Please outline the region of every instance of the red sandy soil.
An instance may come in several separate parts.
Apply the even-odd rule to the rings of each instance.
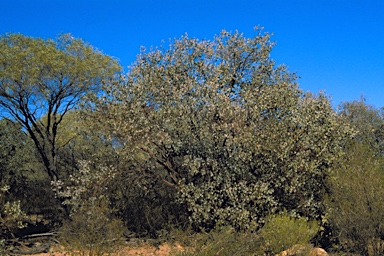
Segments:
[[[173,246],[168,245],[170,244],[164,243],[166,244],[161,245],[157,248],[153,246],[147,245],[140,246],[134,247],[124,247],[119,250],[115,253],[109,254],[107,255],[116,256],[123,256],[127,255],[127,256],[131,255],[140,256],[138,255],[149,256],[168,256],[172,252],[182,251],[183,249],[182,245],[177,244]],[[31,256],[68,256],[75,255],[77,254],[71,253],[59,252],[60,250],[59,249],[56,253],[54,249],[53,252],[46,253],[42,253],[30,255]]]

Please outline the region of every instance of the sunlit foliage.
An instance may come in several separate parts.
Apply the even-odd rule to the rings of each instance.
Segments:
[[[65,115],[69,110],[73,109],[84,95],[97,92],[103,82],[114,75],[120,68],[116,60],[102,53],[86,43],[67,34],[62,35],[55,41],[29,37],[19,34],[8,34],[0,37],[0,106],[2,117],[7,116],[20,123],[29,134],[33,141],[44,165],[47,173],[52,180],[58,179],[60,175],[57,163],[57,130]]]
[[[180,203],[187,205],[191,222],[199,228],[211,228],[217,225],[228,224],[241,229],[254,229],[259,227],[265,216],[285,209],[295,215],[319,219],[323,211],[322,200],[327,186],[326,180],[330,167],[341,153],[341,142],[350,132],[349,127],[341,123],[324,95],[313,96],[302,92],[295,81],[296,77],[283,66],[276,66],[270,55],[273,45],[268,34],[256,28],[254,38],[247,38],[238,32],[232,33],[224,31],[212,41],[195,39],[185,36],[172,42],[167,48],[153,49],[140,55],[126,76],[105,87],[105,95],[96,101],[97,117],[110,139],[115,141],[127,164],[138,177],[148,177],[145,181],[153,180],[163,182],[176,188]]]

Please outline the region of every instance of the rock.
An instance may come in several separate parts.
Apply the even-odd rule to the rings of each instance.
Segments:
[[[314,256],[328,256],[328,254],[324,249],[320,248],[315,248],[311,250],[311,255]]]
[[[309,254],[307,255],[314,256],[329,256],[327,252],[324,249],[320,248],[310,248],[307,246],[299,245],[295,245],[290,248],[274,256],[283,256],[298,255],[296,254],[302,255],[306,255],[305,251],[306,252],[307,250]]]

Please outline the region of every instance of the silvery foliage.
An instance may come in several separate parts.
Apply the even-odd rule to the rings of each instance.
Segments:
[[[327,184],[326,178],[333,163],[342,154],[341,145],[344,138],[353,134],[348,125],[342,124],[331,106],[327,97],[322,94],[316,95],[301,92],[296,81],[296,75],[289,72],[285,66],[276,66],[270,55],[274,43],[270,41],[270,35],[257,28],[254,38],[246,38],[240,33],[221,32],[213,41],[193,39],[187,36],[171,41],[170,46],[152,49],[148,52],[143,51],[128,73],[119,80],[106,84],[105,93],[95,104],[97,118],[102,121],[100,127],[116,145],[116,150],[125,160],[137,177],[149,177],[166,183],[177,188],[180,203],[186,204],[192,224],[205,228],[226,224],[242,229],[257,229],[268,215],[285,209],[293,215],[320,219],[322,214],[322,202]]]
[[[22,211],[20,203],[20,201],[12,201],[12,202],[5,199],[5,195],[11,187],[8,185],[4,185],[4,186],[0,188],[0,205],[2,209],[1,208],[0,217],[0,225],[1,229],[4,229],[8,231],[13,229],[16,228],[22,228],[26,227],[26,225],[25,221],[27,217],[26,213]]]
[[[79,171],[69,176],[67,183],[60,180],[51,182],[53,190],[56,192],[57,196],[63,199],[63,204],[71,207],[71,212],[75,213],[84,206],[98,206],[104,200],[108,200],[108,189],[110,182],[114,179],[116,172],[115,168],[108,166],[103,166],[96,168],[92,168],[90,163],[87,161],[79,161]]]

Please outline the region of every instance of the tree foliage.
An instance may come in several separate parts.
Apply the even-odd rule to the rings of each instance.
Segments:
[[[357,132],[355,138],[351,140],[346,140],[344,148],[345,154],[339,161],[331,175],[330,180],[331,187],[330,192],[330,199],[328,205],[329,220],[334,229],[334,236],[338,239],[345,250],[351,250],[357,252],[362,255],[382,255],[384,252],[384,229],[383,225],[384,221],[384,176],[383,139],[384,117],[382,111],[370,105],[367,105],[362,98],[360,101],[347,102],[342,104],[340,114],[341,118],[351,125]]]
[[[0,177],[1,185],[10,185],[16,177],[20,177],[24,171],[28,171],[32,169],[36,169],[36,157],[35,159],[36,152],[34,149],[33,142],[29,138],[27,134],[22,131],[21,125],[8,119],[1,119],[0,122]]]
[[[340,107],[340,115],[346,122],[351,124],[351,126],[358,132],[353,140],[364,144],[368,144],[369,148],[373,149],[376,155],[384,156],[384,108],[380,109],[376,108],[372,105],[366,104],[364,97],[360,98],[362,99],[349,102],[344,102]]]
[[[139,177],[145,177],[146,186],[161,181],[175,188],[180,202],[187,205],[191,222],[197,227],[208,228],[227,223],[239,229],[253,229],[259,227],[266,215],[286,209],[293,214],[313,218],[320,218],[323,210],[322,201],[327,186],[326,180],[330,167],[341,153],[341,141],[350,134],[349,126],[343,126],[324,95],[313,96],[302,92],[295,81],[296,77],[283,66],[276,66],[270,55],[273,45],[268,34],[257,29],[255,38],[247,38],[238,32],[232,33],[224,31],[212,41],[195,39],[185,36],[172,42],[168,48],[159,48],[141,54],[126,76],[104,88],[106,94],[96,102],[95,115],[105,128],[107,138],[114,141],[119,155],[124,156],[125,165]]]
[[[31,137],[41,157],[47,173],[52,180],[59,179],[59,171],[57,167],[57,130],[65,115],[69,110],[73,109],[84,95],[91,92],[97,92],[104,80],[112,77],[120,68],[116,61],[110,57],[103,54],[86,43],[67,34],[61,36],[56,41],[33,38],[18,34],[8,34],[0,37],[0,106],[3,114],[19,122]],[[45,122],[41,118],[45,116]]]
[[[348,152],[346,158],[340,168],[336,170],[332,176],[331,183],[331,199],[328,210],[331,224],[334,225],[334,231],[336,236],[340,241],[344,249],[355,251],[362,255],[382,255],[384,252],[384,229],[383,225],[384,221],[384,159],[375,155],[374,150],[366,145],[357,142]]]

